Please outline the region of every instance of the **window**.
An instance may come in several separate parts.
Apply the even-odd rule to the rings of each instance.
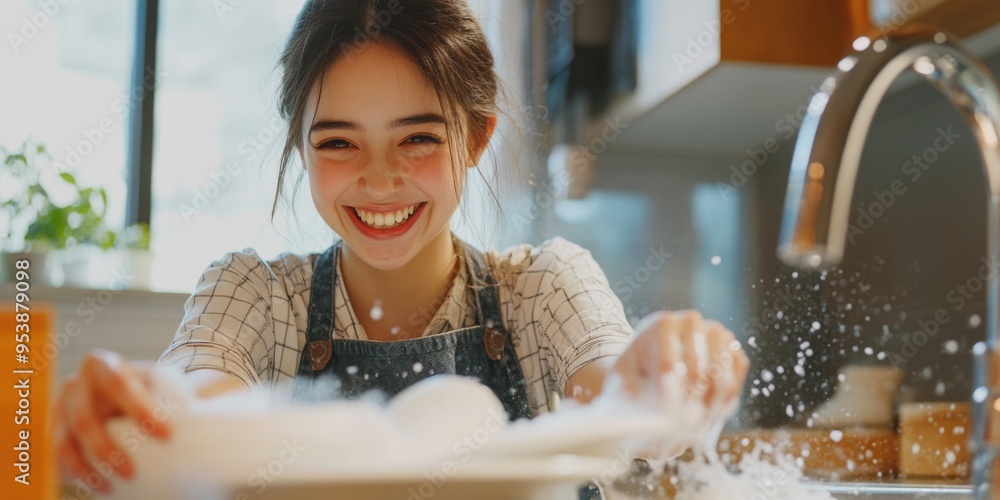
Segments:
[[[277,165],[284,142],[285,125],[277,115],[276,94],[281,75],[277,63],[283,43],[304,0],[245,2],[225,10],[217,10],[213,3],[200,0],[175,0],[160,3],[157,71],[160,75],[156,96],[153,168],[152,245],[156,261],[152,280],[156,288],[190,291],[204,267],[227,252],[253,246],[267,259],[283,251],[308,251],[328,247],[332,233],[316,214],[305,186],[295,192],[295,214],[275,216],[275,227],[268,221],[277,177]],[[288,180],[294,181],[298,168],[289,168]],[[292,197],[292,181],[285,194]],[[287,218],[289,227],[279,225]]]
[[[129,112],[142,98],[142,89],[130,92],[130,84],[134,42],[135,3],[112,0],[92,0],[70,3],[54,1],[6,0],[0,4],[0,31],[4,36],[0,59],[4,77],[0,82],[0,144],[9,149],[17,149],[28,137],[49,148],[54,166],[73,170],[81,182],[106,188],[109,197],[107,219],[112,226],[123,226],[126,197],[126,159]]]
[[[149,208],[153,262],[150,287],[160,291],[190,291],[205,267],[228,252],[252,246],[266,259],[285,251],[308,252],[328,247],[334,234],[315,212],[307,185],[295,186],[301,167],[290,165],[283,199],[272,225],[270,215],[286,126],[277,113],[277,89],[281,76],[277,58],[304,0],[277,0],[265,2],[207,2],[203,0],[64,2],[60,0],[12,0],[0,3],[0,29],[6,36],[0,59],[5,75],[25,75],[2,80],[0,96],[0,144],[13,150],[29,137],[49,147],[55,164],[72,169],[83,183],[106,188],[109,195],[108,226],[117,231]],[[517,11],[497,2],[470,0],[498,54],[503,57],[497,19]],[[132,123],[141,121],[142,132],[152,131],[151,164],[135,159]],[[476,215],[456,217],[455,229],[461,236],[478,235],[490,219]],[[137,55],[149,54],[155,40],[155,63],[133,87]],[[138,7],[155,8],[155,38],[144,38]],[[481,181],[473,177],[468,196],[477,208],[491,198]],[[151,192],[133,190],[129,177],[141,177],[152,185]],[[100,261],[80,261],[93,268],[119,265],[115,256]],[[152,120],[139,118],[143,103],[153,102]]]

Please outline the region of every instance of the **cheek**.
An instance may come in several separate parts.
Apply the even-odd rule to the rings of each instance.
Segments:
[[[307,169],[311,190],[315,196],[326,198],[339,196],[352,181],[354,168],[350,163],[333,161],[317,158],[312,158]]]
[[[450,157],[446,154],[418,155],[400,155],[400,172],[406,176],[411,182],[420,186],[422,190],[430,194],[439,195],[456,195],[456,173],[453,168]]]

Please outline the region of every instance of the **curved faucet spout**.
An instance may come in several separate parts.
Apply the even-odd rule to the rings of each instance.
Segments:
[[[794,149],[778,252],[781,259],[789,265],[814,268],[837,264],[843,256],[852,196],[865,140],[877,108],[892,83],[903,71],[912,68],[945,94],[969,123],[980,149],[988,186],[987,260],[996,263],[1000,254],[1000,89],[984,64],[949,35],[928,27],[915,26],[902,29],[883,39],[873,40],[863,37],[853,42],[857,52],[838,63],[839,70],[824,82],[819,92],[812,97]],[[998,341],[1000,337],[998,308],[1000,299],[1000,277],[990,274],[987,285],[986,345],[976,344],[974,351],[976,364],[972,438],[973,470],[976,498],[989,498],[997,445],[1000,429],[989,429],[1000,392]]]
[[[822,267],[837,264],[843,255],[852,195],[864,143],[877,108],[890,86],[903,71],[912,68],[945,94],[968,121],[979,143],[993,207],[1000,196],[1000,92],[987,67],[949,35],[928,27],[914,26],[898,31],[884,39],[871,40],[863,37],[853,42],[857,52],[844,58],[838,65],[838,71],[827,79],[810,101],[794,150],[778,256],[787,264],[803,267]],[[997,227],[993,218],[991,228]],[[997,240],[991,236],[991,245]]]

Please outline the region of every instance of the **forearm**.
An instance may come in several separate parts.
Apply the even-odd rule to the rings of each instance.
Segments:
[[[185,380],[191,384],[197,397],[204,399],[215,397],[237,391],[248,389],[247,384],[237,377],[228,373],[219,370],[207,368],[203,368],[190,371],[185,374]]]
[[[595,398],[600,395],[606,377],[610,374],[617,359],[617,356],[609,356],[594,360],[585,365],[574,373],[567,382],[565,390],[566,395],[582,403],[588,403]]]

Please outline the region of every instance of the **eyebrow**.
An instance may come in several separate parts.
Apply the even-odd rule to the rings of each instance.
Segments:
[[[430,124],[442,124],[447,125],[447,120],[439,114],[433,113],[426,113],[422,114],[399,118],[387,123],[386,128],[390,129],[411,126]],[[321,120],[314,123],[309,130],[310,135],[315,132],[323,130],[347,130],[359,132],[363,130],[362,126],[354,122],[343,120]]]

